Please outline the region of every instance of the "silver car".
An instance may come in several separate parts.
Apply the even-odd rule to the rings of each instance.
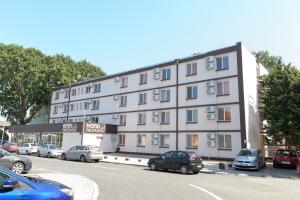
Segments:
[[[235,159],[234,162],[234,168],[237,169],[246,169],[259,170],[264,167],[265,167],[266,163],[265,161],[265,157],[261,152],[259,149],[242,149],[238,154]]]
[[[0,149],[0,166],[1,166],[10,170],[15,173],[20,174],[26,171],[29,171],[32,167],[32,163],[30,159],[20,156],[12,154],[6,151],[7,150]]]
[[[100,158],[101,160],[103,156],[103,153],[98,146],[88,145],[83,145],[81,146],[75,146],[66,151],[63,152],[61,156],[62,160],[79,160],[83,162],[90,161],[94,161],[99,162]]]

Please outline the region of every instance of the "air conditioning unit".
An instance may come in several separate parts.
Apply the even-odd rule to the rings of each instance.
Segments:
[[[113,114],[112,117],[114,119],[118,119],[118,114]]]
[[[115,82],[119,82],[120,81],[120,77],[115,77],[114,80]]]
[[[208,113],[207,115],[207,119],[210,120],[214,120],[215,118],[215,114],[213,113]]]
[[[118,95],[114,95],[113,98],[115,101],[119,100],[119,96]]]
[[[160,73],[155,73],[153,76],[153,77],[155,80],[160,79]]]
[[[207,136],[208,140],[215,140],[215,133],[207,133]]]
[[[158,139],[158,133],[153,133],[152,135],[152,139]]]
[[[153,111],[153,116],[159,116],[159,111]]]
[[[211,70],[214,69],[215,65],[214,62],[209,62],[211,63],[206,63],[206,68],[207,70]]]
[[[215,112],[215,107],[213,106],[208,106],[206,109],[207,112]]]
[[[159,74],[160,72],[160,68],[154,68],[153,71],[154,74]]]
[[[153,116],[152,119],[153,122],[159,122],[159,116]]]
[[[159,94],[155,94],[154,96],[153,94],[153,100],[155,101],[159,101],[160,99],[160,98]]]
[[[152,145],[158,145],[158,140],[156,139],[152,139]]]
[[[159,95],[159,89],[154,89],[153,91],[153,95]]]
[[[214,94],[215,92],[215,88],[213,87],[209,87],[211,88],[207,88],[207,93],[210,94]]]
[[[209,87],[214,87],[215,85],[215,81],[213,80],[206,82],[208,88]]]
[[[214,62],[214,56],[207,56],[205,59],[206,64],[207,63]]]
[[[216,142],[213,140],[209,140],[208,142],[207,140],[207,145],[211,147],[215,147],[216,146]]]

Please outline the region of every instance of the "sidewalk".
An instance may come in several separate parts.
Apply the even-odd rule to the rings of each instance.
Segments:
[[[273,168],[271,163],[267,164],[267,167],[259,171],[241,170],[236,170],[230,166],[232,162],[227,161],[209,160],[203,160],[204,167],[201,171],[202,173],[217,174],[227,175],[244,176],[268,177],[295,179],[300,180],[300,176],[296,174],[296,170],[289,169],[285,169]],[[130,165],[147,166],[148,159],[155,156],[147,155],[128,154],[118,153],[114,153],[112,154],[104,154],[104,158],[100,162],[106,162]],[[220,162],[225,164],[225,169],[223,170],[219,169],[219,164]]]

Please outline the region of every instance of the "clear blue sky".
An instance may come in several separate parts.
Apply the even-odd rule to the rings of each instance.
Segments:
[[[274,54],[283,56],[285,60],[300,66],[300,1],[296,0],[229,0],[223,1],[211,0],[207,1],[195,0],[151,0],[147,1],[137,0],[76,1],[72,0],[52,0],[47,1],[29,0],[24,1],[8,0],[1,2],[0,22],[1,26],[0,33],[0,43],[15,43],[27,47],[35,47],[47,54],[61,53],[69,55],[77,60],[85,59],[101,67],[109,74],[115,73],[164,61],[190,55],[197,52],[203,52],[234,44],[238,41],[242,41],[250,51],[267,50]]]

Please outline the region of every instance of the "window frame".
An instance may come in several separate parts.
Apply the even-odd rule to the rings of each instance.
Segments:
[[[128,77],[121,77],[121,84],[120,88],[124,88],[128,87]]]
[[[171,97],[171,93],[170,89],[161,89],[160,92],[160,102],[170,102]],[[167,98],[164,98],[165,97]]]
[[[217,81],[216,86],[217,87],[216,90],[216,96],[225,96],[230,95],[230,81],[228,80],[224,81]],[[227,88],[227,92],[226,90]]]
[[[118,141],[118,146],[125,146],[126,136],[125,134],[119,134]]]
[[[147,93],[139,93],[138,98],[139,96],[138,101],[138,105],[143,105],[147,104]]]
[[[138,121],[137,125],[146,125],[146,113],[138,113]]]
[[[119,107],[126,107],[127,105],[127,96],[126,95],[122,95],[121,97],[120,95],[120,103]]]
[[[198,110],[196,109],[191,110],[193,109],[188,109],[190,110],[186,110],[186,122],[187,124],[192,123],[198,123]],[[189,112],[191,112],[192,120],[189,120]]]
[[[196,85],[192,85],[194,86],[187,86],[186,89],[186,100],[188,100],[197,99],[198,97],[198,86]],[[190,97],[189,95],[190,93]]]
[[[160,124],[162,125],[166,125],[170,124],[170,111],[161,111],[160,114]]]
[[[147,78],[148,80],[147,75],[148,77],[147,73],[141,73],[139,76],[139,85],[142,85],[147,84]]]
[[[229,134],[218,134],[217,137],[217,148],[221,150],[232,150],[232,136]],[[229,141],[227,140],[226,139],[227,136],[227,139],[230,138],[230,143],[229,148],[226,143]],[[220,138],[222,137],[223,146],[220,146]]]
[[[217,117],[217,122],[231,122],[232,118],[232,114],[231,109],[230,107],[218,107],[217,110],[217,115],[218,119]],[[222,116],[223,119],[220,119],[220,110],[224,110],[221,112],[223,113]],[[227,117],[226,113],[229,113],[229,119],[227,118],[228,116]]]
[[[197,75],[197,70],[198,72],[197,67],[198,69],[197,64],[198,66],[197,62],[193,62],[195,63],[190,63],[186,64],[186,76],[192,76]]]
[[[186,134],[186,149],[198,149],[199,145],[199,135],[197,134]],[[194,138],[198,138],[197,139],[196,145],[193,144],[195,144],[194,142]],[[190,137],[191,141],[190,142],[188,141]],[[188,144],[190,143],[191,145]]]
[[[171,68],[166,68],[162,69],[162,74],[161,81],[171,80]]]
[[[146,135],[144,134],[137,134],[137,147],[145,147],[146,145]],[[139,137],[141,137],[141,140],[139,140]]]

